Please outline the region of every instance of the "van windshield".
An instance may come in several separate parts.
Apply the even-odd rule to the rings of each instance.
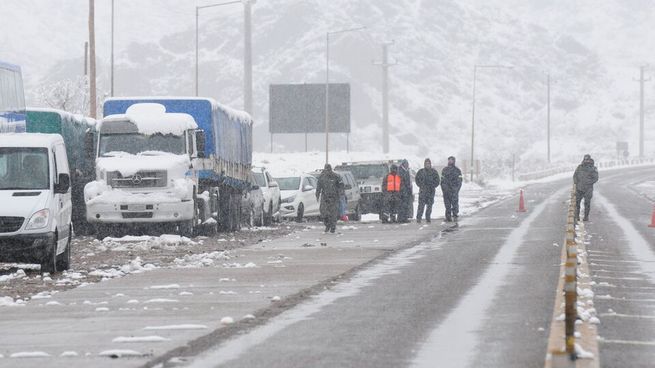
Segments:
[[[26,190],[49,189],[49,175],[48,152],[46,148],[3,147],[0,150],[0,190]]]
[[[146,135],[142,134],[131,133],[127,134],[104,134],[100,135],[99,154],[100,157],[117,156],[121,154],[144,154],[153,155],[159,152],[168,153],[179,155],[184,154],[186,151],[184,136],[168,134],[164,135],[160,134]]]

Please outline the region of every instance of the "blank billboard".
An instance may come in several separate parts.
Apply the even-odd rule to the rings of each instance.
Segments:
[[[325,84],[270,84],[269,115],[269,132],[274,134],[293,133],[318,133],[325,132]],[[349,84],[330,83],[329,88],[329,131],[335,133],[350,133],[350,88]]]

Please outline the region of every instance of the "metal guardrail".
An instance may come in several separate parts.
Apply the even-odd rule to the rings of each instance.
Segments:
[[[572,172],[577,168],[577,164],[570,164],[527,173],[522,173],[518,175],[518,181],[525,181],[536,180],[559,174],[563,173]],[[607,169],[620,167],[624,167],[648,164],[655,164],[655,158],[646,158],[642,159],[636,158],[631,159],[617,160],[600,161],[595,164],[600,169]]]
[[[575,325],[577,318],[577,268],[578,262],[577,258],[578,250],[576,236],[576,229],[575,225],[578,219],[575,219],[576,195],[576,187],[574,184],[570,196],[570,204],[568,209],[566,235],[565,243],[566,247],[565,278],[564,288],[565,298],[565,339],[566,353],[570,356],[571,360],[577,359],[575,345]]]

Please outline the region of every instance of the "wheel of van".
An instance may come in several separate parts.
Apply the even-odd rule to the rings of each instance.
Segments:
[[[180,235],[188,238],[192,238],[194,235],[194,221],[196,220],[188,220],[190,221],[185,221],[180,224],[179,225],[179,233]]]
[[[102,241],[105,238],[109,236],[110,236],[110,234],[108,226],[99,224],[94,226],[96,240],[97,239]]]
[[[68,239],[65,250],[62,254],[58,256],[56,261],[57,263],[56,268],[60,271],[64,271],[69,269],[70,268],[71,260],[72,226],[71,227],[71,231],[69,236]]]
[[[304,207],[303,203],[300,203],[298,206],[296,220],[298,223],[302,222],[304,215]]]
[[[272,224],[273,218],[273,210],[272,201],[269,205],[269,210],[267,214],[265,212],[264,217],[264,226],[269,226]]]
[[[55,232],[55,237],[53,242],[46,245],[44,254],[40,264],[42,273],[48,273],[53,274],[57,272],[57,260],[56,253],[57,241],[58,237]]]

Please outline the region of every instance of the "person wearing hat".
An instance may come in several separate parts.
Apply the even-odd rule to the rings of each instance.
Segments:
[[[398,172],[401,178],[401,186],[398,211],[398,223],[407,223],[412,216],[413,210],[413,188],[411,178],[409,163],[406,159],[402,159]]]
[[[591,205],[591,200],[593,196],[593,186],[598,181],[599,177],[597,169],[594,164],[594,161],[589,154],[585,154],[582,162],[576,169],[573,178],[576,189],[576,199],[575,220],[579,221],[581,205],[581,202],[584,198],[584,204],[585,208],[583,221],[589,221],[589,217]]]
[[[455,165],[456,161],[455,157],[449,156],[447,166],[442,169],[442,179],[441,184],[445,209],[445,221],[448,222],[457,221],[459,209],[458,202],[459,193],[462,183],[462,174],[460,169]]]
[[[421,223],[422,216],[425,210],[425,219],[427,223],[431,223],[431,213],[434,202],[435,192],[440,183],[440,178],[437,170],[432,167],[430,158],[426,158],[424,161],[424,167],[417,172],[415,179],[416,183],[419,188],[419,196],[417,213],[416,217],[417,223]]]
[[[343,181],[339,175],[333,171],[330,164],[325,164],[324,170],[323,170],[318,179],[316,191],[316,198],[318,202],[320,198],[320,206],[319,210],[325,226],[325,232],[329,232],[334,233],[336,229],[336,224],[339,216],[338,205],[339,207],[340,196],[344,189]]]
[[[382,183],[383,201],[383,211],[382,222],[396,222],[399,210],[400,194],[402,187],[402,179],[398,172],[398,166],[394,164],[390,168],[390,172],[384,178]]]

